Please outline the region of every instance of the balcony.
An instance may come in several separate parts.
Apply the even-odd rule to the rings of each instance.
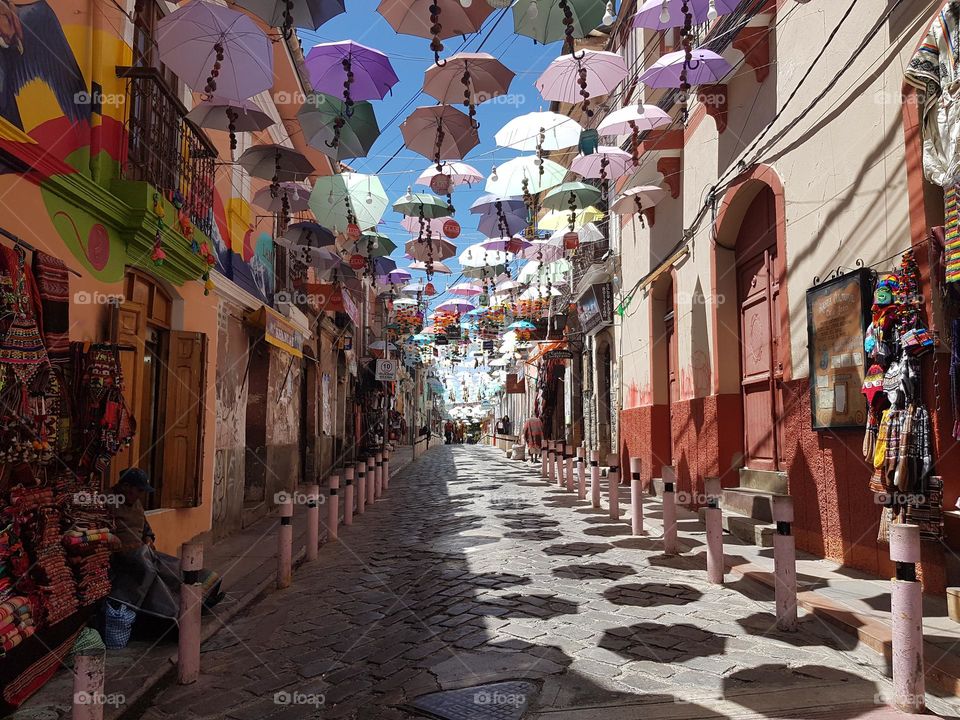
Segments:
[[[123,179],[148,183],[168,197],[177,192],[184,200],[184,207],[195,227],[210,237],[212,230],[216,148],[199,128],[186,119],[187,109],[163,79],[159,71],[146,67],[123,67],[117,69],[117,74],[128,81],[128,106],[127,127],[129,135],[128,153],[122,168]]]

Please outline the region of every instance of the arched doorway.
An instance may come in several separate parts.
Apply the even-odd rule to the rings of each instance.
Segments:
[[[658,475],[660,465],[673,463],[675,436],[671,420],[674,404],[679,400],[679,390],[678,354],[675,309],[674,278],[672,273],[664,273],[653,285],[651,296],[651,339],[650,350],[652,399],[656,405],[665,407],[665,431],[658,435],[659,443],[654,439],[652,474]]]

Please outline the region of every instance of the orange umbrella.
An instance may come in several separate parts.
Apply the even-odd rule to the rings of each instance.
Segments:
[[[470,2],[465,5],[458,0],[381,0],[377,10],[398,33],[431,38],[431,49],[435,55],[435,60],[439,63],[439,54],[443,49],[442,40],[459,35],[467,35],[477,32],[493,9],[487,2],[480,0]]]
[[[514,73],[493,56],[486,53],[457,53],[441,63],[434,64],[425,72],[423,90],[441,102],[449,104],[461,103],[468,109],[471,120],[476,116],[475,106],[499,96],[506,94],[514,77]]]
[[[418,107],[401,125],[401,131],[407,148],[434,160],[438,168],[442,170],[442,160],[460,160],[480,142],[476,127],[467,115],[448,105]]]

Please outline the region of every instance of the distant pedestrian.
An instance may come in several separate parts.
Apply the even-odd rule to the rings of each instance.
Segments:
[[[531,457],[535,456],[539,459],[541,451],[541,447],[544,437],[543,427],[539,418],[535,416],[530,416],[524,423],[522,429],[522,438],[526,445],[529,453]]]
[[[454,427],[453,422],[448,419],[444,425],[444,433],[445,441],[448,445],[453,443]]]

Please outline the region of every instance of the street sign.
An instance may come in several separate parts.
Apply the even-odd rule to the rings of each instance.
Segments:
[[[397,380],[397,361],[392,359],[377,359],[375,379],[378,381],[393,382]]]

